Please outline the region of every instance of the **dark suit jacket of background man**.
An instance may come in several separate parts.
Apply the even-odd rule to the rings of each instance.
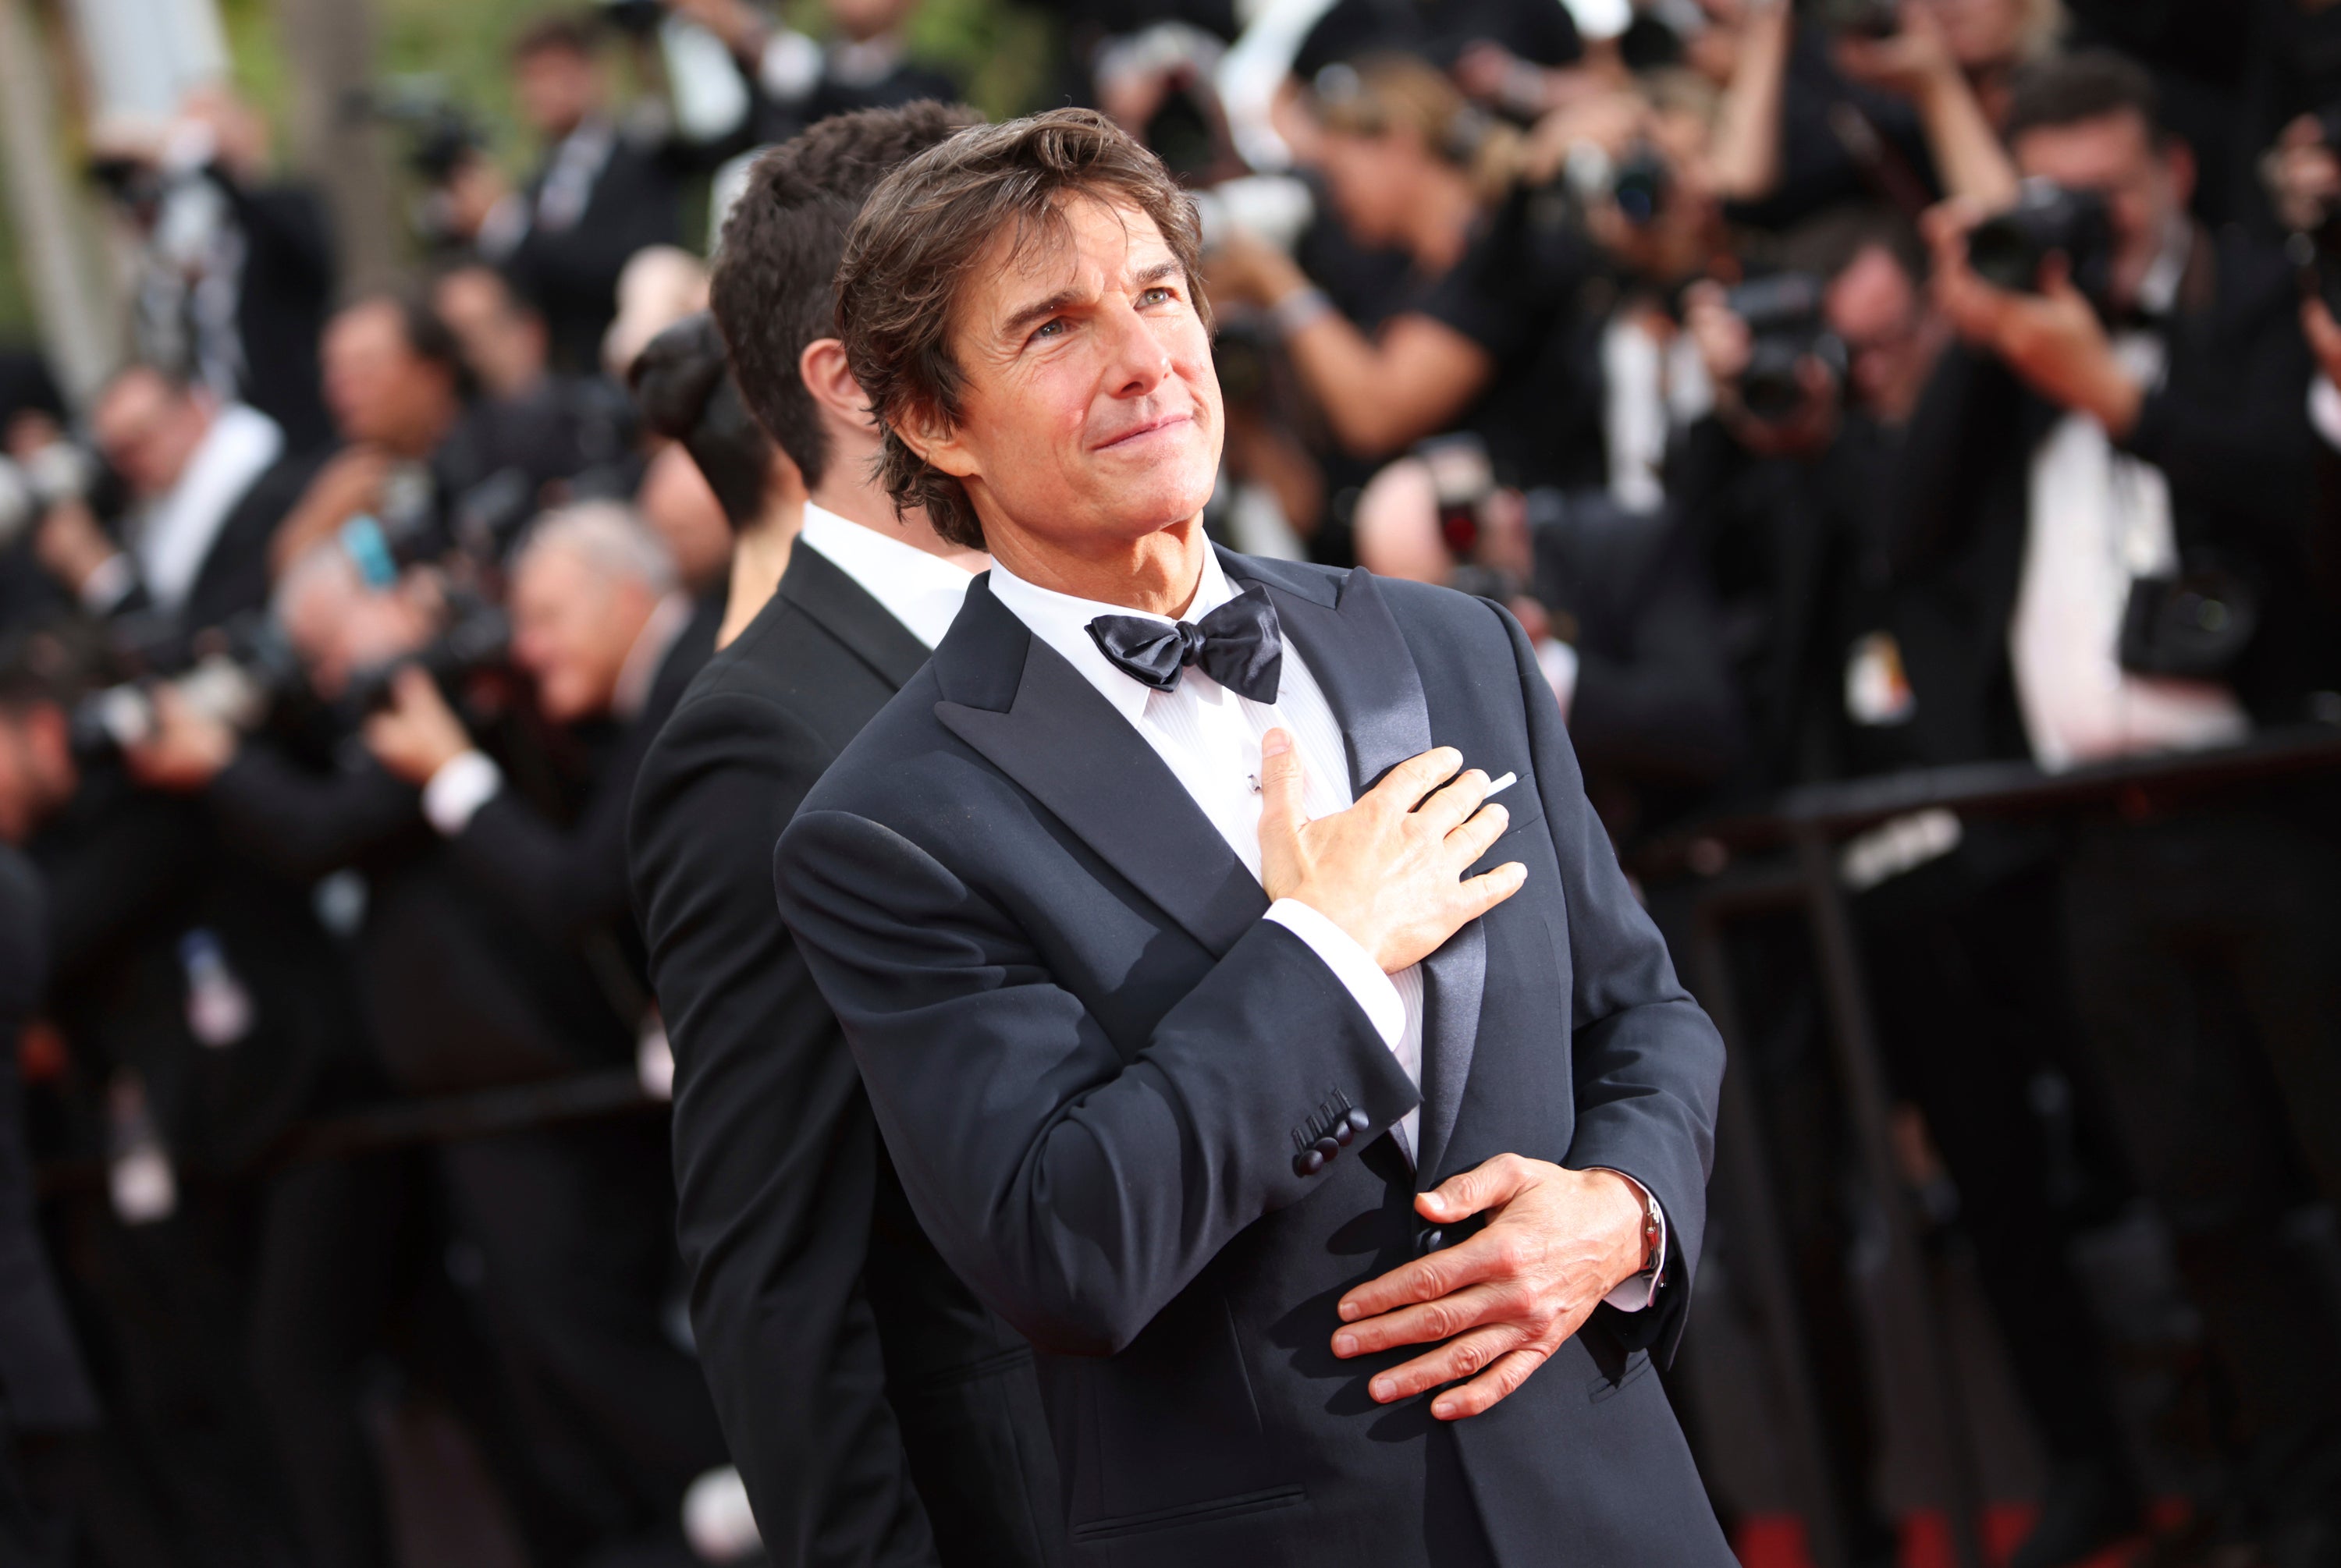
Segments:
[[[692,1315],[702,1361],[773,1561],[792,1564],[1034,1564],[1062,1560],[1053,1466],[1028,1345],[978,1303],[935,1253],[909,1208],[838,1027],[772,906],[766,874],[772,847],[800,799],[863,725],[927,661],[927,649],[843,571],[800,542],[774,598],[695,680],[644,763],[632,822],[635,896],[677,1065],[673,1120],[681,1247],[693,1273]]]
[[[2306,412],[2313,362],[2299,327],[2297,281],[2282,253],[2234,233],[2197,231],[2174,311],[2164,324],[2169,371],[2147,395],[2124,451],[2158,468],[2168,481],[2174,533],[2182,557],[2211,557],[2260,591],[2260,627],[2227,677],[2256,726],[2306,722],[2313,695],[2341,680],[2341,638],[2311,563],[2320,551],[2315,513],[2316,442]],[[2010,659],[2008,631],[2022,584],[2030,510],[2028,483],[2036,450],[2063,412],[2024,388],[1998,360],[1957,346],[1945,354],[1913,420],[1898,471],[1896,627],[1917,701],[1908,736],[1915,761],[1930,766],[2029,756]]]
[[[1494,775],[1515,770],[1509,829],[1479,868],[1522,859],[1526,887],[1427,960],[1421,1096],[1350,995],[1292,932],[1264,919],[1267,896],[1142,738],[979,582],[931,663],[864,732],[803,804],[775,854],[781,907],[844,1027],[910,1198],[946,1259],[1038,1348],[1078,1558],[1095,1564],[1728,1564],[1730,1560],[1649,1359],[1676,1345],[1700,1243],[1721,1047],[1629,888],[1590,809],[1551,692],[1518,624],[1495,607],[1441,589],[1223,555],[1230,577],[1262,584],[1343,727],[1354,787],[1439,742]],[[1503,1152],[1628,1172],[1657,1196],[1671,1224],[1666,1285],[1643,1315],[1603,1309],[1502,1404],[1449,1428],[1432,1422],[1425,1398],[1378,1408],[1365,1382],[1403,1354],[1338,1362],[1329,1349],[1341,1291],[1455,1239],[1417,1222],[1415,1192]],[[1297,1174],[1294,1152],[1345,1099],[1370,1113],[1371,1130],[1313,1176]],[[1420,1100],[1420,1173],[1382,1133]]]

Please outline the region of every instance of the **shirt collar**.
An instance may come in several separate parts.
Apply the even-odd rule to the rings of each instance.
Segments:
[[[612,711],[621,719],[631,720],[640,716],[648,703],[655,680],[668,654],[691,620],[692,604],[687,595],[678,590],[664,595],[646,620],[621,667],[612,695]]]
[[[1081,599],[1031,584],[995,561],[990,577],[993,596],[1039,638],[1064,657],[1126,719],[1135,722],[1144,710],[1151,689],[1111,664],[1087,632],[1088,622],[1102,615],[1135,616],[1170,625],[1173,618],[1110,603]],[[1213,550],[1207,543],[1196,593],[1183,619],[1196,621],[1236,596]]]
[[[2167,317],[2175,306],[2194,245],[2193,224],[2182,214],[2174,215],[2167,240],[2139,283],[2137,301],[2140,311],[2153,319]]]
[[[234,403],[221,409],[190,457],[176,483],[146,510],[136,525],[136,552],[148,590],[167,608],[175,609],[192,590],[204,561],[227,518],[264,471],[277,461],[284,446],[282,430],[272,419],[247,405]]]
[[[930,650],[938,645],[961,607],[973,574],[953,562],[807,501],[798,539],[841,570]]]

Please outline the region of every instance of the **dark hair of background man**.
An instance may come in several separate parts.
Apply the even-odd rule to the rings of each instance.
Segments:
[[[2018,72],[2012,87],[2004,140],[2012,147],[2027,131],[2071,125],[2124,114],[2136,114],[2158,141],[2162,135],[2159,93],[2151,73],[2130,58],[2101,49],[2043,60]]]
[[[763,427],[797,464],[808,487],[822,483],[829,453],[816,404],[799,374],[799,360],[809,343],[837,333],[833,283],[849,230],[872,190],[899,164],[981,119],[971,108],[922,102],[898,108],[864,111],[827,119],[757,160],[744,192],[725,223],[711,278],[711,309],[728,347],[741,394]]]

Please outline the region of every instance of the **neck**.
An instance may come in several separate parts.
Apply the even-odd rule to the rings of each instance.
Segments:
[[[990,561],[981,551],[951,543],[938,535],[921,510],[898,515],[891,499],[875,487],[854,482],[853,475],[868,471],[872,453],[833,452],[822,483],[812,490],[810,501],[835,515],[974,572],[987,569]]]
[[[1001,520],[987,520],[987,537],[994,558],[1012,574],[1033,585],[1077,598],[1175,619],[1190,607],[1198,589],[1208,542],[1200,514],[1139,538],[1067,541],[1041,539]]]
[[[1426,273],[1444,273],[1461,259],[1479,205],[1468,180],[1460,172],[1442,164],[1430,170],[1422,181],[1419,200],[1410,204],[1410,221],[1407,243],[1419,266]]]
[[[788,565],[793,541],[802,521],[802,503],[792,500],[737,534],[731,565],[725,610],[715,639],[719,650],[732,641],[761,611],[773,595]]]

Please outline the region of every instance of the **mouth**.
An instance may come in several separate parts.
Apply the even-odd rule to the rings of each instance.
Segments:
[[[1095,450],[1104,452],[1127,449],[1171,429],[1192,422],[1192,414],[1182,413],[1163,417],[1137,426],[1109,441],[1100,443]]]

